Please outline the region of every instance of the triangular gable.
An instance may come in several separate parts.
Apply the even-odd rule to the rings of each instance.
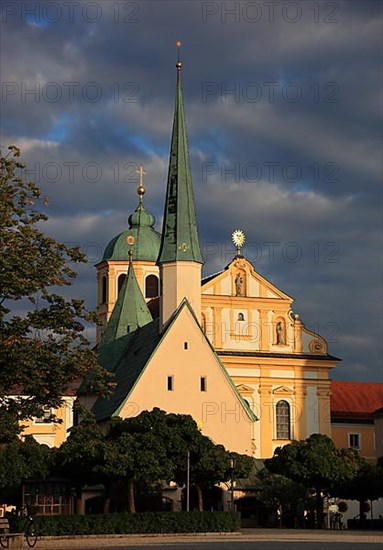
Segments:
[[[273,394],[283,396],[283,395],[287,396],[289,395],[290,397],[293,393],[293,391],[291,388],[284,386],[279,386],[273,390]]]
[[[254,388],[251,387],[246,385],[247,384],[240,384],[236,386],[238,392],[242,395],[242,394],[249,395],[254,393]]]
[[[214,289],[218,287],[225,288],[221,293],[223,295],[231,295],[233,288],[233,273],[239,270],[245,272],[247,276],[257,284],[253,285],[247,282],[247,291],[246,296],[249,297],[282,299],[283,300],[293,301],[293,298],[288,295],[258,273],[250,262],[245,257],[235,257],[225,268],[224,270],[211,277],[206,277],[202,282],[202,294],[215,294]],[[259,289],[257,293],[253,291],[253,286]]]
[[[257,418],[248,406],[238,391],[231,378],[210,343],[203,331],[188,301],[184,299],[171,319],[162,335],[148,357],[146,363],[142,367],[130,389],[112,414],[114,416],[119,415],[131,397],[134,402],[134,392],[150,364],[161,351],[161,347],[165,345],[181,316],[185,310],[190,314],[183,319],[184,325],[182,325],[186,341],[188,338],[189,329],[186,326],[189,321],[195,327],[199,335],[198,342],[208,350],[210,355],[223,378],[222,382],[229,386],[234,399],[238,402],[242,410],[251,421],[257,420]],[[192,349],[189,353],[193,353],[197,361],[198,349]],[[157,406],[154,398],[151,406]],[[129,367],[128,362],[123,361],[128,369]]]

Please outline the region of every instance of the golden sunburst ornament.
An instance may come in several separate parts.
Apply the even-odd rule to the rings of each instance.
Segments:
[[[237,255],[241,255],[241,249],[243,246],[245,242],[245,235],[243,231],[239,229],[236,230],[232,232],[232,240],[237,249]]]

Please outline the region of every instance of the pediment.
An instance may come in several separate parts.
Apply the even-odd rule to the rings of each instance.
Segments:
[[[254,392],[254,388],[251,387],[244,384],[240,384],[236,386],[237,391],[242,395],[246,395],[253,394]]]
[[[288,396],[289,394],[289,396],[293,394],[293,390],[291,388],[284,386],[279,386],[273,390],[273,394],[283,396],[283,395]]]
[[[293,301],[293,299],[282,291],[269,281],[260,275],[246,258],[236,257],[232,261],[223,271],[206,278],[206,282],[202,284],[202,294],[207,295],[217,295],[256,298],[262,298]]]

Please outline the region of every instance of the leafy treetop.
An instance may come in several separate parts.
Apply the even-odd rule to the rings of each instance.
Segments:
[[[49,204],[37,185],[23,178],[24,165],[19,159],[21,153],[17,147],[11,146],[5,156],[0,155],[0,240],[3,252],[0,261],[0,440],[6,440],[16,435],[21,421],[41,415],[44,407],[58,408],[69,387],[86,374],[93,373],[93,378],[100,387],[108,387],[108,375],[98,366],[97,358],[84,334],[84,322],[94,321],[94,315],[87,311],[81,299],[74,298],[67,300],[56,289],[70,284],[76,275],[72,266],[87,261],[79,247],[70,247],[45,234],[39,227],[49,218],[42,210]]]

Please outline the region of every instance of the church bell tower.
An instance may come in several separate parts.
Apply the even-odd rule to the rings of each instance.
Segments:
[[[201,273],[203,262],[199,241],[195,210],[193,187],[189,157],[181,81],[181,74],[182,64],[178,52],[178,60],[176,64],[177,72],[176,100],[171,143],[166,198],[161,243],[158,261],[160,272],[161,289],[160,296],[160,322],[163,327],[185,297],[192,307],[198,320],[201,321]],[[179,53],[181,44],[177,43]]]

